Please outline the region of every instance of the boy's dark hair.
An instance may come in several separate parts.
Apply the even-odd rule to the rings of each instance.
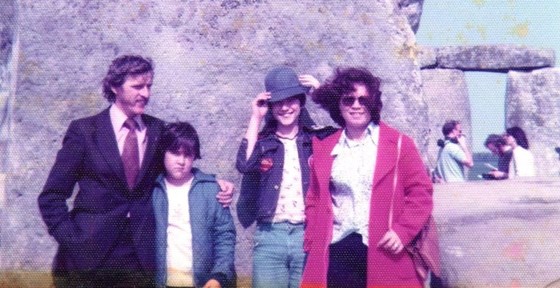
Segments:
[[[116,96],[112,89],[115,87],[119,87],[124,84],[127,76],[135,76],[154,72],[154,65],[151,59],[136,55],[122,55],[112,61],[108,71],[102,82],[103,86],[103,96],[110,102],[115,102]]]
[[[199,138],[196,131],[192,125],[187,122],[175,122],[166,124],[164,131],[162,134],[159,146],[159,150],[163,155],[166,152],[178,153],[181,151],[185,152],[187,156],[191,156],[195,159],[201,159],[200,146]]]

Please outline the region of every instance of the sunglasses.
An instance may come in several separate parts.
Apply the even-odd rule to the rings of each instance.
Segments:
[[[350,96],[345,96],[340,99],[340,103],[345,106],[353,106],[356,100],[357,100],[360,105],[365,106],[366,106],[368,102],[368,98],[365,96],[354,97]]]

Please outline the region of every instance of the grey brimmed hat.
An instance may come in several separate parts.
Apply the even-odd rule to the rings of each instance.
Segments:
[[[289,67],[284,66],[280,66],[272,69],[267,73],[265,80],[265,87],[266,91],[271,93],[270,103],[281,101],[287,98],[300,94],[304,94],[308,91],[305,87],[300,84],[298,77],[294,70]]]

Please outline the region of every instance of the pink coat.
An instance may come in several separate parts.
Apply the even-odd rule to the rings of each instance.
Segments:
[[[381,122],[378,151],[370,207],[367,283],[369,287],[422,287],[421,281],[417,275],[410,257],[406,251],[394,255],[376,247],[381,238],[388,230],[388,220],[397,152],[398,131]],[[323,140],[313,139],[313,160],[311,164],[311,183],[306,198],[306,223],[304,248],[308,255],[302,281],[302,287],[326,287],[329,252],[328,248],[332,238],[333,222],[332,200],[329,190],[329,181],[334,158],[330,155],[341,134],[341,130]],[[398,180],[394,201],[393,229],[405,245],[411,241],[427,221],[432,211],[432,184],[414,143],[409,137],[403,135]]]

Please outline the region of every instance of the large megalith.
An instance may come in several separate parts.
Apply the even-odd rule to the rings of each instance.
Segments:
[[[428,164],[431,169],[435,168],[440,147],[436,145],[438,139],[443,139],[442,127],[448,120],[457,120],[461,122],[462,129],[467,138],[469,143],[469,147],[472,147],[472,142],[471,115],[467,83],[463,71],[452,69],[423,69],[421,73],[423,85],[424,98],[428,106],[429,114],[429,126],[430,130],[429,139],[429,146],[427,150],[427,154]]]
[[[101,95],[100,83],[111,60],[120,54],[133,53],[153,58],[156,68],[149,113],[169,121],[188,120],[198,129],[202,142],[202,159],[197,165],[237,184],[240,178],[234,167],[235,154],[248,120],[250,100],[263,89],[263,81],[266,70],[275,65],[289,65],[299,72],[314,74],[322,81],[338,66],[365,66],[381,78],[384,104],[382,119],[411,135],[424,152],[427,144],[427,108],[422,97],[420,72],[414,60],[415,38],[407,17],[397,0],[366,1],[294,0],[290,1],[232,0],[214,1],[137,0],[93,1],[31,1],[21,0],[17,2],[17,37],[19,41],[17,79],[14,101],[5,200],[3,207],[0,255],[1,269],[48,272],[57,245],[48,234],[39,216],[36,199],[45,181],[70,120],[96,113],[108,105]],[[251,230],[245,231],[239,225],[236,264],[241,279],[250,275]],[[311,112],[320,124],[331,124],[328,116],[310,104]]]
[[[518,178],[513,180],[493,181],[476,181],[465,183],[451,183],[434,185],[434,217],[438,225],[440,253],[445,287],[560,287],[560,276],[557,270],[552,268],[556,266],[560,257],[558,230],[560,226],[560,197],[558,193],[560,186],[559,178]]]
[[[560,103],[558,100],[560,97],[560,68],[547,68],[526,72],[515,72],[513,71],[508,73],[506,90],[506,127],[518,126],[522,128],[526,134],[530,145],[529,149],[534,155],[537,175],[546,176],[560,176],[560,160],[556,147],[560,147],[560,140],[558,136],[560,132]]]

